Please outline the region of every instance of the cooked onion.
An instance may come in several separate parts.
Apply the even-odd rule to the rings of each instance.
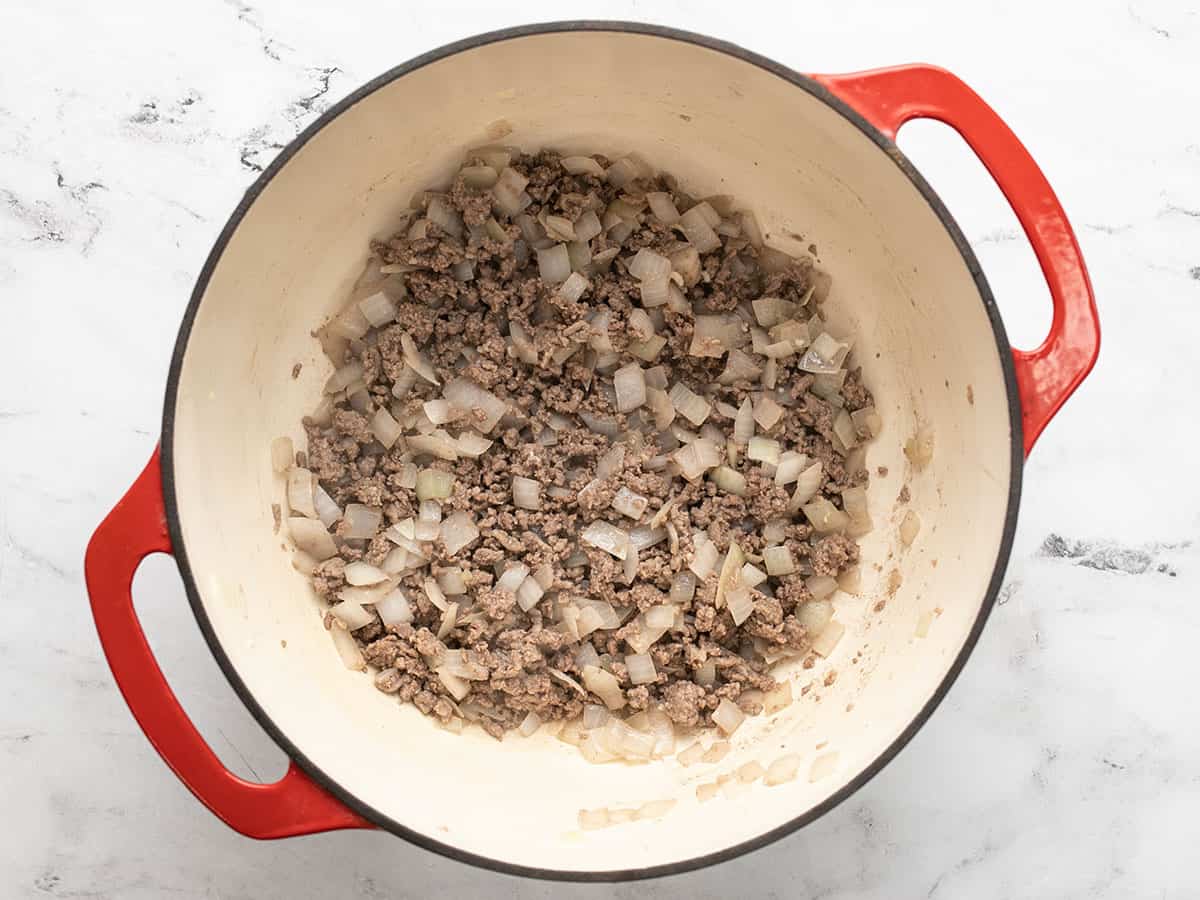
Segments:
[[[359,302],[358,307],[372,327],[380,327],[394,320],[396,316],[396,309],[390,298],[382,290]]]
[[[644,404],[646,400],[646,387],[642,368],[635,362],[620,368],[614,373],[613,380],[616,396],[616,404],[618,412],[629,412]]]
[[[342,601],[330,607],[329,612],[350,630],[355,630],[370,624],[374,621],[374,616],[362,608],[359,604],[348,601]]]
[[[518,604],[522,610],[527,612],[539,602],[546,592],[536,578],[531,575],[525,578],[516,592],[516,597]]]
[[[824,498],[819,498],[801,507],[806,517],[812,525],[814,529],[820,533],[831,533],[844,530],[850,521],[849,516],[844,512],[838,509],[828,500]]]
[[[456,511],[448,516],[443,522],[441,536],[447,555],[452,556],[467,546],[479,537],[479,531],[470,514],[463,511]]]
[[[646,199],[653,214],[663,225],[669,226],[674,224],[679,220],[680,215],[670,194],[663,192],[650,192],[646,194]]]
[[[623,444],[618,444],[610,449],[598,459],[595,472],[597,479],[605,479],[621,471],[624,463],[626,449]]]
[[[720,239],[714,230],[705,209],[711,211],[707,204],[701,203],[691,208],[681,216],[678,223],[689,243],[700,253],[707,253],[717,249],[721,246]]]
[[[604,176],[604,169],[597,161],[588,156],[570,156],[561,158],[560,163],[567,172],[574,175],[582,174],[596,176]]]
[[[745,325],[737,316],[721,314],[717,315],[696,315],[694,319],[693,337],[688,350],[689,355],[701,357],[719,357],[724,355],[728,350],[745,345],[748,331]]]
[[[728,466],[719,466],[710,475],[711,480],[722,490],[733,495],[743,497],[747,495],[747,481],[744,475]]]
[[[786,546],[781,545],[765,548],[763,552],[763,560],[768,575],[773,576],[787,575],[796,572],[795,563],[790,551]]]
[[[342,537],[350,539],[369,539],[373,537],[379,528],[382,517],[382,510],[357,503],[347,504],[344,515],[344,529]]]
[[[467,587],[462,569],[458,567],[450,567],[441,570],[436,575],[436,582],[438,586],[446,595],[461,595],[466,593]]]
[[[625,662],[627,673],[631,683],[636,685],[653,683],[657,678],[657,673],[653,660],[649,654],[643,653],[625,655]]]
[[[832,595],[837,589],[837,580],[831,576],[814,574],[806,579],[805,584],[815,600],[822,600]]]
[[[345,578],[348,584],[356,586],[372,585],[384,581],[387,577],[385,573],[378,568],[362,561],[355,561],[347,564],[344,571]]]
[[[405,331],[401,336],[402,355],[407,365],[420,376],[433,385],[441,384],[437,377],[436,371],[428,359],[417,347],[411,336]]]
[[[591,240],[603,231],[603,227],[594,210],[587,210],[575,221],[574,226],[576,240],[586,242]]]
[[[696,587],[696,575],[689,571],[684,571],[676,574],[672,582],[669,594],[671,602],[679,604],[688,604],[694,596]]]
[[[736,705],[726,698],[722,698],[712,715],[713,722],[727,735],[734,733],[745,719],[745,715]]]
[[[830,621],[813,642],[812,647],[813,651],[826,658],[831,655],[844,634],[845,626],[836,621]]]
[[[412,622],[414,617],[411,605],[407,596],[397,587],[376,603],[374,607],[386,627]]]
[[[316,483],[316,478],[310,470],[304,468],[296,467],[287,472],[287,498],[290,509],[295,512],[310,518],[319,518],[314,503],[314,487]]]
[[[370,425],[371,431],[385,448],[391,449],[401,435],[403,430],[399,423],[391,415],[387,409],[380,407],[371,418]]]
[[[279,437],[272,441],[270,448],[271,461],[273,470],[280,473],[285,472],[295,464],[295,458],[292,440],[288,437]]]
[[[418,500],[422,501],[443,499],[448,498],[452,495],[454,486],[454,477],[452,473],[434,469],[426,468],[418,472],[415,490]]]
[[[571,274],[570,260],[565,244],[559,243],[549,248],[537,251],[539,273],[542,280],[550,284],[558,284],[566,281]]]
[[[711,412],[711,405],[682,382],[677,382],[671,389],[668,396],[676,411],[695,425],[699,426],[705,421]]]
[[[455,461],[458,457],[458,447],[457,442],[441,429],[436,429],[428,434],[421,434],[409,435],[405,438],[408,448],[413,454],[418,456],[426,454],[448,461]]]
[[[719,555],[719,551],[715,544],[705,536],[696,540],[693,557],[688,567],[697,578],[703,580],[715,569]]]
[[[541,510],[542,503],[541,499],[542,483],[535,480],[519,476],[514,476],[512,482],[512,494],[514,505],[519,508],[529,510]]]
[[[769,432],[784,414],[784,409],[765,392],[759,399],[754,408],[754,418],[761,428]]]
[[[616,678],[610,673],[594,666],[585,666],[582,671],[583,683],[588,690],[600,697],[609,710],[624,708],[626,702]]]
[[[356,640],[346,629],[337,627],[329,629],[329,634],[342,661],[346,668],[356,671],[362,671],[366,669],[366,664]]]
[[[749,442],[747,453],[747,458],[751,460],[766,462],[777,466],[781,460],[781,444],[777,441],[760,437],[752,437]],[[787,481],[780,481],[776,478],[777,483],[782,484],[787,483]],[[796,480],[794,474],[788,481]]]
[[[736,626],[740,626],[753,613],[754,607],[753,592],[742,585],[725,593],[725,602]]]
[[[639,520],[646,510],[649,501],[646,497],[636,493],[625,487],[621,487],[615,495],[611,505],[618,512],[635,520]]]
[[[850,344],[840,342],[824,331],[815,337],[798,365],[801,369],[808,372],[826,374],[837,372],[849,352]]]
[[[583,542],[602,550],[623,561],[629,551],[629,537],[626,532],[603,520],[598,520],[588,524],[581,533],[580,537]]]

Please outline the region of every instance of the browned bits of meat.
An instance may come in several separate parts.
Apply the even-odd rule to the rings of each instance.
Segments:
[[[733,356],[699,357],[689,353],[701,316],[728,315],[745,352],[765,368],[761,344],[776,334],[754,301],[785,300],[791,327],[823,328],[828,279],[811,261],[755,246],[728,198],[709,198],[720,246],[702,253],[655,217],[646,194],[664,191],[683,214],[698,204],[668,175],[652,175],[631,159],[615,165],[629,180],[567,173],[557,152],[509,157],[507,178],[526,180],[514,215],[489,187],[501,151],[479,150],[448,186],[422,196],[396,235],[372,244],[373,258],[354,299],[384,283],[394,309],[382,326],[319,333],[344,382],[304,424],[308,447],[298,455],[339,509],[329,528],[337,553],[316,565],[311,582],[323,601],[359,600],[370,617],[353,632],[377,687],[439,720],[467,719],[498,739],[534,714],[542,721],[575,718],[600,697],[577,688],[590,664],[609,672],[626,704],[619,715],[664,713],[678,728],[707,727],[720,701],[728,698],[750,716],[761,712],[775,659],[787,657],[818,665],[797,609],[813,597],[806,581],[813,575],[835,576],[858,561],[858,543],[843,534],[818,535],[791,502],[796,480],[777,486],[775,465],[749,459],[748,446],[732,441],[736,411],[744,400],[781,408],[777,423],[755,424],[755,434],[823,465],[816,495],[843,509],[842,491],[865,480],[865,464],[849,465],[834,426],[838,416],[873,404],[860,369],[847,362],[839,397],[801,365],[803,352],[776,358],[774,391],[756,379],[722,377]],[[750,588],[751,610],[739,623],[717,587],[724,554],[741,552],[760,570],[769,544],[786,545],[797,569]],[[653,389],[683,384],[710,404],[702,425],[673,407],[672,424],[655,425],[655,406],[619,407],[614,374],[635,364]],[[709,468],[690,482],[681,477],[680,447],[699,438],[712,443],[722,463],[744,478],[744,489],[734,491]],[[669,259],[674,270],[667,305],[643,305],[647,287],[629,269],[642,249]],[[669,592],[708,541],[717,547],[717,563],[689,600],[674,604]],[[584,530],[600,522],[640,542],[635,556],[583,541]],[[578,294],[541,278],[543,259],[565,253]],[[395,589],[408,600],[408,616],[384,619],[373,604]],[[465,515],[478,533],[464,546],[451,546],[446,519]],[[646,652],[655,668],[653,680],[634,685],[627,655]],[[350,562],[378,568],[367,585],[347,582]],[[352,503],[380,517],[373,533],[360,532]],[[520,479],[535,482],[537,502],[516,504]],[[438,472],[453,478],[447,494],[426,495]],[[432,538],[418,517],[431,510],[419,497],[437,502]],[[574,230],[600,227],[587,242],[571,239]],[[646,357],[649,331],[663,344]],[[326,627],[343,627],[327,612]]]

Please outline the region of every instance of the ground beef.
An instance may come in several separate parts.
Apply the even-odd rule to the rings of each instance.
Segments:
[[[649,409],[617,410],[612,371],[633,362],[706,395],[713,406],[701,436],[718,427],[721,452],[737,406],[762,389],[756,382],[719,383],[727,360],[688,355],[697,315],[755,315],[750,301],[775,296],[793,303],[801,319],[816,314],[828,286],[808,258],[783,263],[739,234],[722,234],[720,249],[698,256],[668,228],[642,210],[647,191],[671,192],[681,212],[695,204],[668,176],[640,176],[618,190],[604,178],[566,174],[554,152],[509,160],[526,182],[526,219],[507,219],[490,194],[457,177],[444,195],[424,194],[398,234],[372,244],[371,294],[383,290],[395,303],[395,319],[364,334],[337,329],[320,335],[336,364],[362,368],[305,423],[308,449],[299,456],[339,508],[354,503],[381,511],[380,527],[371,538],[352,537],[345,517],[331,527],[337,554],[315,565],[311,580],[320,598],[371,603],[372,585],[348,585],[345,568],[353,561],[378,567],[410,601],[411,621],[386,627],[378,617],[354,632],[378,687],[442,721],[464,717],[498,738],[534,713],[543,721],[578,717],[587,701],[571,682],[583,681],[575,632],[586,624],[590,644],[617,681],[629,711],[661,709],[681,728],[705,725],[723,698],[756,715],[774,682],[762,651],[806,655],[812,640],[796,619],[797,607],[813,599],[805,580],[813,574],[835,576],[858,561],[858,544],[842,534],[815,535],[803,515],[789,511],[795,484],[781,485],[741,448],[732,465],[746,478],[743,496],[723,491],[709,478],[686,484],[663,462],[684,432],[657,434]],[[679,605],[673,626],[648,648],[658,678],[633,686],[624,660],[643,635],[644,613],[671,602],[668,593],[697,551],[700,531],[725,555],[735,543],[760,569],[766,523],[773,523],[797,564],[796,573],[768,579],[753,595],[753,611],[740,625],[718,595],[717,571],[699,582],[692,599]],[[817,494],[842,507],[841,491],[866,477],[849,469],[832,425],[842,405],[817,395],[798,353],[776,360],[777,397],[786,413],[765,435],[823,465]],[[592,211],[609,225],[590,242],[585,294],[576,301],[539,277],[539,256],[527,242],[557,215],[575,224]],[[494,443],[481,455],[446,459],[409,446],[415,435],[441,432],[451,442],[488,416],[482,407],[435,424],[446,383],[455,378],[468,380],[504,402],[508,413],[485,437]],[[642,305],[642,286],[627,270],[628,259],[641,247],[674,258],[687,309],[664,306],[648,311],[665,343],[653,360],[634,358],[631,333]],[[415,488],[419,468],[452,474],[453,490],[439,502],[442,516],[466,512],[480,532],[471,545],[451,555],[443,541],[424,541],[403,553],[421,507]],[[652,517],[659,542],[641,549],[631,578],[622,559],[580,541],[580,532],[596,519],[649,533]],[[510,565],[523,565],[545,593],[530,608],[496,581]],[[845,409],[860,410],[874,402],[854,367],[841,388]],[[530,478],[541,484],[539,510],[514,505],[513,478]],[[646,498],[647,510],[638,523],[611,507],[622,488]],[[429,580],[457,570],[466,592],[443,595]],[[435,201],[462,219],[443,228],[426,219]],[[597,469],[617,443],[625,446],[621,463],[603,478]],[[437,373],[436,385],[411,356],[415,346]],[[399,424],[405,436],[386,444],[388,417]],[[638,216],[631,231],[616,239],[631,210]],[[615,229],[605,210],[622,209]],[[616,261],[603,254],[620,246]]]

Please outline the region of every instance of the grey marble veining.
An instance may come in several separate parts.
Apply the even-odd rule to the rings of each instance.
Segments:
[[[934,719],[880,777],[816,824],[749,857],[686,876],[626,886],[560,886],[482,873],[379,834],[343,833],[261,844],[241,839],[207,814],[163,766],[127,712],[99,651],[81,579],[82,549],[91,530],[141,468],[156,439],[167,361],[190,286],[227,214],[272,156],[328,105],[375,74],[420,52],[469,34],[516,23],[500,4],[284,3],[277,0],[78,4],[25,1],[0,8],[0,309],[5,345],[0,375],[0,794],[6,800],[0,843],[0,896],[152,898],[433,897],[725,897],[741,893],[780,898],[1182,898],[1200,896],[1194,848],[1200,831],[1200,653],[1200,482],[1193,473],[1200,383],[1200,9],[1185,0],[1013,3],[994,9],[940,0],[893,7],[853,0],[830,5],[694,4],[674,0],[523,4],[525,22],[598,15],[673,24],[729,39],[805,71],[842,71],[917,59],[954,69],[998,109],[1039,159],[1077,228],[1103,313],[1104,347],[1097,371],[1044,434],[1028,464],[1018,537],[1002,598],[966,671]],[[917,122],[900,139],[972,239],[1018,345],[1035,345],[1049,320],[1046,290],[1015,220],[969,151],[939,127]],[[196,631],[170,560],[151,559],[135,580],[139,609],[169,679],[218,753],[236,772],[271,779],[285,762],[231,694]]]

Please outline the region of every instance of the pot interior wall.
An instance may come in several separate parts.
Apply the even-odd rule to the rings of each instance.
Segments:
[[[175,500],[197,592],[225,655],[270,719],[324,774],[381,814],[440,843],[505,862],[557,870],[598,871],[668,864],[728,848],[774,829],[817,806],[871,765],[910,723],[938,688],[976,621],[1001,545],[1011,476],[1009,407],[994,334],[972,277],[944,226],[893,159],[840,114],[802,89],[744,60],[677,40],[627,32],[539,34],[467,50],[424,66],[386,85],[339,115],[287,162],[253,203],[220,257],[197,312],[178,380],[173,440]],[[801,700],[771,719],[749,720],[735,736],[735,751],[719,765],[591,766],[571,747],[543,735],[496,742],[475,729],[456,737],[372,688],[368,676],[344,670],[322,626],[316,599],[290,564],[286,538],[274,531],[271,504],[283,502],[285,488],[269,467],[270,439],[288,433],[303,447],[299,419],[313,408],[331,368],[310,332],[339,308],[366,258],[367,240],[385,235],[417,189],[445,183],[466,148],[496,140],[530,149],[639,154],[699,195],[730,193],[757,212],[774,245],[794,252],[813,244],[835,280],[829,308],[835,324],[858,336],[856,353],[885,425],[868,454],[875,531],[864,539],[864,592],[836,596],[837,617],[848,631],[828,662],[788,673]],[[697,804],[693,787],[756,758],[766,764],[788,752],[804,758],[797,781]],[[635,806],[669,796],[681,801],[664,819],[581,833],[575,821],[579,808]],[[935,436],[934,461],[916,473],[901,449],[920,425]],[[900,549],[896,529],[907,507],[924,523],[912,549]],[[835,752],[833,771],[810,782],[812,761]],[[896,502],[907,484],[912,503]]]

